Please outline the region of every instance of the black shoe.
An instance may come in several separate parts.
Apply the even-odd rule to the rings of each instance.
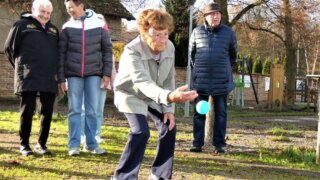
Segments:
[[[215,153],[217,154],[221,154],[225,153],[225,151],[224,147],[215,147]]]
[[[52,154],[47,148],[45,145],[41,145],[38,143],[35,147],[34,151],[38,154],[43,155],[52,155]]]
[[[190,152],[202,152],[202,148],[200,147],[196,147],[194,146],[190,148]]]
[[[20,154],[24,156],[28,156],[33,154],[33,153],[29,145],[24,145],[26,146],[20,146]]]

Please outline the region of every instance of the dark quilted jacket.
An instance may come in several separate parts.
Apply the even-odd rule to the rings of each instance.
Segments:
[[[59,43],[59,49],[60,53],[58,69],[58,82],[64,82],[66,78],[71,77],[103,76],[107,76],[111,77],[113,61],[112,63],[112,45],[109,33],[106,24],[101,20],[97,18],[95,13],[90,10],[85,11],[89,12],[87,16],[83,21],[79,20],[71,19],[63,25]]]
[[[237,55],[237,45],[235,32],[229,27],[224,25],[220,25],[213,30],[210,30],[205,24],[194,29],[190,39],[189,46],[191,54],[192,79],[191,88],[197,90],[199,94],[208,95],[219,95],[226,94],[233,90],[234,86],[233,82],[231,65],[235,62]]]

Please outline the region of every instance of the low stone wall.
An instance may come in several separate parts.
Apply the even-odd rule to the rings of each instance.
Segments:
[[[6,56],[2,53],[0,53],[0,98],[16,98],[16,97],[13,93],[14,86],[13,85],[14,76],[14,72],[13,68],[9,62]]]

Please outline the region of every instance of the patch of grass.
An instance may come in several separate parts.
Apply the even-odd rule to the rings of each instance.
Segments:
[[[316,159],[315,152],[313,149],[302,149],[297,147],[291,146],[284,150],[279,154],[279,158],[283,159],[287,159],[289,162],[294,163],[300,163],[304,164],[313,165]]]
[[[296,130],[287,130],[281,127],[274,127],[265,131],[268,134],[280,136],[286,136],[284,135],[291,136],[302,137],[303,135],[304,134],[300,131]]]
[[[320,166],[316,164],[315,163],[315,158],[316,158],[314,150],[297,150],[296,148],[292,147],[293,148],[288,148],[284,149],[279,152],[270,152],[269,150],[265,149],[255,153],[251,152],[252,153],[236,153],[228,155],[228,157],[241,160],[248,161],[252,163],[263,163],[267,165],[268,164],[274,166],[278,165],[284,167],[294,169],[308,169],[309,171],[313,171],[320,172]]]
[[[279,136],[274,136],[268,137],[273,141],[279,141],[286,142],[290,142],[290,139],[288,137],[281,135]]]
[[[52,117],[52,122],[54,122],[63,121],[67,119],[67,116],[65,115],[63,115],[59,113],[54,113]]]
[[[19,142],[18,132],[19,120],[19,112],[0,111],[0,137],[5,137],[0,140],[0,179],[109,179],[118,165],[119,159],[127,140],[127,136],[130,131],[129,127],[123,125],[123,119],[119,118],[110,123],[111,120],[107,119],[107,125],[102,126],[102,136],[107,141],[100,146],[108,151],[106,155],[94,155],[82,152],[80,156],[76,157],[70,157],[67,153],[68,123],[65,115],[54,115],[47,147],[55,154],[52,156],[41,156],[37,155],[26,157],[20,156],[18,152]],[[315,152],[311,149],[285,149],[281,147],[276,150],[268,149],[268,145],[263,137],[259,138],[258,147],[251,147],[255,150],[251,152],[232,152],[219,156],[210,151],[206,151],[202,153],[193,153],[189,152],[189,148],[193,139],[191,119],[186,119],[181,116],[177,116],[182,121],[177,123],[178,128],[177,139],[174,162],[174,170],[173,179],[258,179],[262,177],[269,179],[291,179],[302,178],[313,179],[313,173],[320,173],[320,166],[315,164]],[[139,179],[146,179],[150,173],[150,167],[156,152],[158,134],[154,127],[153,123],[149,123],[151,129],[151,136],[148,143],[143,162],[140,169]],[[37,142],[39,127],[39,118],[35,116],[30,140],[32,146]],[[231,139],[235,141],[239,141],[250,134],[243,134],[233,134]],[[307,172],[311,171],[311,174],[297,174],[295,168],[299,168],[303,171]],[[255,139],[248,139],[249,144],[254,145]],[[290,168],[287,172],[277,170],[277,169]],[[231,123],[239,123],[236,119]],[[253,128],[259,124],[252,124]],[[260,165],[265,163],[265,167]]]

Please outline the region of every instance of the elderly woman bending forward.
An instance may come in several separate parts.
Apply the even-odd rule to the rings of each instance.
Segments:
[[[169,34],[173,31],[173,19],[168,13],[160,10],[149,9],[141,12],[138,18],[138,22],[140,35],[127,45],[121,57],[118,74],[115,80],[115,104],[120,112],[124,113],[129,123],[131,130],[128,136],[128,139],[117,168],[112,179],[124,180],[127,179],[138,179],[138,171],[143,158],[147,142],[150,135],[147,119],[148,114],[154,122],[159,133],[157,147],[157,153],[151,168],[150,179],[171,179],[172,173],[176,131],[174,112],[174,103],[180,103],[194,100],[198,95],[196,91],[186,91],[187,85],[180,87],[175,90],[174,46],[168,39]]]

